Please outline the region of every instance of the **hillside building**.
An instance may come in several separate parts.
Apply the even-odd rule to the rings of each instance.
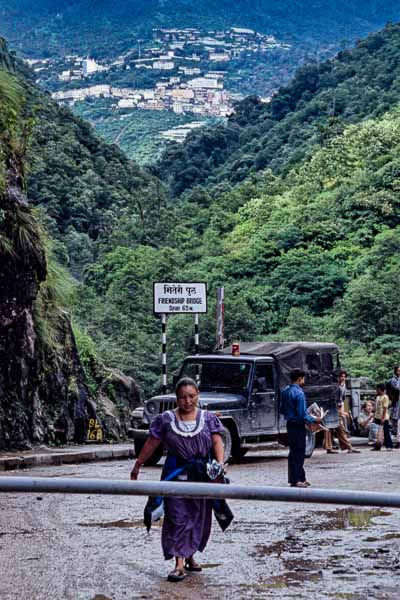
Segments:
[[[138,101],[132,98],[123,98],[119,100],[117,104],[118,108],[122,109],[129,108],[135,108],[137,107]]]
[[[230,54],[226,52],[210,52],[209,55],[209,60],[213,62],[226,62],[230,60],[231,58]]]
[[[91,87],[69,90],[62,92],[62,91],[53,93],[52,96],[53,99],[61,101],[72,101],[72,102],[85,100],[88,97],[111,97],[111,86],[104,84],[103,85],[89,86]]]
[[[194,78],[188,82],[188,86],[195,89],[223,89],[223,84],[216,79],[214,79],[203,77],[198,78]]]
[[[83,77],[87,77],[97,72],[103,71],[106,69],[105,68],[98,64],[93,60],[89,58],[87,58],[82,61],[82,67]]]
[[[160,60],[158,60],[153,62],[153,69],[158,70],[173,70],[175,67],[175,63],[172,61]]]

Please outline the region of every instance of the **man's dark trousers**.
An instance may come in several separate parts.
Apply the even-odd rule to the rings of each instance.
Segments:
[[[288,480],[290,484],[294,484],[306,481],[306,477],[304,467],[306,440],[306,431],[304,423],[300,423],[288,421],[287,426],[289,450],[288,463]]]

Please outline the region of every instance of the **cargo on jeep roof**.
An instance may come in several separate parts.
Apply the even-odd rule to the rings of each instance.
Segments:
[[[337,345],[333,343],[317,342],[280,342],[260,341],[258,342],[246,342],[240,343],[240,355],[269,356],[274,358],[279,362],[280,378],[280,382],[281,386],[290,383],[290,371],[295,368],[300,368],[307,372],[312,377],[313,372],[322,373],[320,372],[331,373],[340,367],[339,360],[339,349]],[[231,354],[231,346],[219,350],[218,354]]]

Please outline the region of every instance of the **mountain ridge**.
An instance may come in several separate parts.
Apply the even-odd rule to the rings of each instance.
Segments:
[[[152,27],[208,27],[219,28],[227,26],[250,27],[265,32],[278,33],[296,38],[310,37],[314,40],[328,40],[337,42],[343,38],[354,39],[400,16],[400,0],[391,0],[383,3],[373,0],[366,2],[356,1],[351,3],[322,1],[310,3],[303,0],[295,2],[291,0],[241,0],[235,3],[222,0],[217,3],[206,0],[175,0],[172,4],[162,0],[133,0],[117,3],[106,0],[94,3],[90,0],[78,0],[74,2],[40,0],[35,3],[33,12],[30,0],[0,0],[0,32],[7,36],[13,45],[18,45],[22,32],[25,38],[20,48],[36,47],[43,49],[54,46],[55,39],[59,37],[66,49],[75,45],[94,49],[96,39],[101,46],[107,35],[121,42],[122,37],[151,31]],[[40,41],[40,36],[51,31],[45,43]],[[67,41],[69,35],[72,45]]]

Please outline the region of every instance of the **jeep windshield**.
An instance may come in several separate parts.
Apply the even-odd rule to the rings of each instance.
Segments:
[[[250,363],[214,361],[194,362],[187,361],[183,365],[182,369],[180,373],[180,377],[189,377],[198,382],[200,391],[211,391],[216,390],[238,392],[242,392],[246,390],[248,386],[251,367]]]

